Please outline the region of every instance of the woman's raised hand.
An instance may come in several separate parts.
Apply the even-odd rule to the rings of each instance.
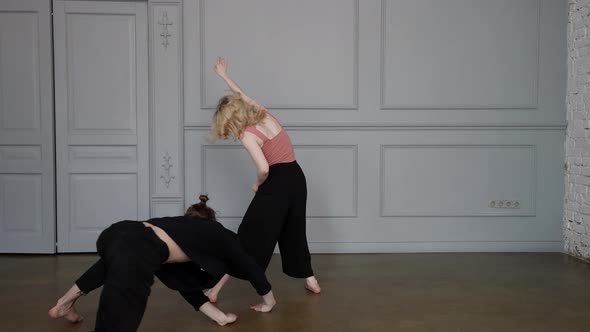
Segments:
[[[227,66],[224,58],[220,57],[218,57],[217,60],[216,65],[215,63],[214,69],[217,74],[222,77],[227,74]]]

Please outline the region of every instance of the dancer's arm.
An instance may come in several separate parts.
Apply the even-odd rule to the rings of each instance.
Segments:
[[[260,146],[258,144],[256,140],[256,136],[254,134],[246,132],[242,136],[240,140],[250,155],[252,159],[256,166],[257,174],[257,179],[252,188],[253,192],[257,192],[259,186],[265,181],[268,176],[269,172],[269,166]]]
[[[231,79],[227,73],[227,65],[224,58],[218,57],[217,61],[214,67],[215,72],[223,79],[230,89],[234,93],[239,95],[244,101],[258,109],[263,109],[263,107],[254,100],[245,94],[243,90],[239,87],[237,83]]]

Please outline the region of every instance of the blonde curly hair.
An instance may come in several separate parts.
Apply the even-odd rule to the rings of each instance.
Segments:
[[[219,101],[212,119],[211,130],[209,137],[209,142],[212,143],[220,138],[225,139],[232,137],[237,140],[241,137],[246,127],[253,126],[261,123],[265,116],[264,110],[246,102],[239,94],[231,94],[222,97]]]

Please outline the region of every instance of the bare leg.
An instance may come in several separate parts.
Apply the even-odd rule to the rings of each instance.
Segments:
[[[314,275],[310,277],[306,278],[306,283],[305,288],[310,291],[316,294],[319,294],[321,291],[321,289],[317,280]]]
[[[203,313],[218,324],[222,326],[233,323],[237,320],[237,316],[232,313],[224,313],[218,308],[210,302],[206,302],[198,309]]]
[[[214,287],[206,291],[205,294],[209,299],[211,303],[216,303],[218,299],[219,294],[222,288],[229,279],[231,277],[227,274],[225,274]]]
[[[72,323],[76,323],[80,322],[84,319],[77,311],[74,306],[75,302],[83,294],[75,283],[57,302],[55,306],[49,310],[48,314],[53,318],[60,318],[62,317]]]

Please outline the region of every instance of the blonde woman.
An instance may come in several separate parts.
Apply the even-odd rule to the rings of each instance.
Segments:
[[[306,180],[303,172],[296,160],[290,138],[276,118],[262,106],[246,95],[236,83],[228,77],[226,61],[219,57],[213,69],[225,82],[233,93],[220,98],[211,126],[210,142],[213,142],[219,138],[225,139],[232,138],[239,140],[247,150],[256,166],[257,177],[252,187],[255,195],[247,210],[238,231],[238,235],[247,253],[248,252],[265,271],[270,261],[275,247],[278,241],[281,256],[283,272],[292,277],[305,279],[305,288],[314,293],[320,293],[321,289],[312,269],[306,234],[306,205],[307,195]],[[229,277],[225,275],[217,285],[206,293],[212,302],[216,301],[220,290]]]

